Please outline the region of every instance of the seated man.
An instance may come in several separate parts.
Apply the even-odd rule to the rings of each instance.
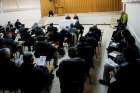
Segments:
[[[41,56],[46,56],[46,61],[50,61],[52,58],[54,62],[53,61],[54,68],[57,68],[58,59],[58,55],[57,48],[58,48],[57,44],[52,43],[43,41],[40,41],[36,43],[35,47],[35,51],[34,55],[38,58]]]
[[[16,20],[15,25],[16,29],[19,29],[20,28],[22,24],[19,20],[18,18],[17,21]]]
[[[82,36],[84,32],[84,28],[82,24],[81,25],[78,19],[75,23],[75,27],[78,31],[79,29],[80,38]],[[78,36],[78,38],[79,38],[79,37]]]
[[[58,28],[53,25],[55,24],[51,23],[50,24],[47,28],[47,33],[52,32],[57,32],[58,30]]]
[[[71,24],[70,27],[69,31],[72,36],[70,43],[70,46],[73,46],[77,43],[78,39],[79,38],[77,38],[79,34],[77,30],[74,26],[75,25]]]
[[[85,78],[87,74],[87,67],[85,66],[86,62],[86,61],[80,58],[70,58],[72,59],[67,59],[62,61],[59,66],[59,68],[56,73],[57,77],[59,77],[60,83],[61,93],[82,93],[83,86],[85,79]]]
[[[18,71],[19,71],[14,62],[10,61],[10,54],[11,56],[10,52],[11,53],[9,48],[1,48],[0,51],[0,75],[1,73],[0,80],[0,88],[2,88],[12,90],[17,88],[18,86]]]
[[[38,66],[37,67],[34,63],[34,58],[32,54],[30,53],[26,53],[25,55],[24,53],[23,60],[23,64],[21,66],[21,78],[23,82],[20,83],[22,84],[21,88],[24,93],[40,93],[45,87],[48,88],[48,87],[51,83],[52,78],[50,76],[48,73],[48,72],[47,68],[42,67]]]

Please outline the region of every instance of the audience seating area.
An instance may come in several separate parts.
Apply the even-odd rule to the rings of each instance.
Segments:
[[[100,83],[108,86],[109,87],[108,92],[109,93],[125,93],[126,91],[130,91],[128,93],[134,92],[135,91],[139,91],[138,85],[136,85],[140,83],[139,75],[140,67],[140,63],[139,61],[140,57],[140,53],[138,48],[135,43],[135,38],[126,27],[126,24],[124,25],[119,22],[119,20],[118,19],[118,24],[115,28],[115,31],[114,31],[109,45],[107,49],[108,60],[109,61],[105,63],[104,68],[103,79],[99,80]]]
[[[75,20],[75,18],[74,17],[75,23],[70,23],[61,29],[59,33],[58,28],[53,25],[53,23],[47,26],[43,26],[41,27],[36,23],[30,28],[26,28],[24,23],[23,25],[17,18],[17,20],[14,24],[9,21],[7,25],[4,27],[5,26],[0,26],[0,73],[3,77],[0,77],[0,87],[3,91],[3,93],[7,90],[12,91],[24,93],[40,93],[45,90],[48,93],[50,92],[51,86],[53,80],[55,75],[53,73],[55,69],[56,71],[57,69],[56,74],[60,81],[61,86],[60,84],[61,93],[82,93],[84,81],[85,81],[86,77],[90,77],[89,73],[89,69],[94,67],[93,64],[93,58],[96,53],[97,55],[96,51],[97,47],[100,47],[99,42],[101,42],[101,30],[95,25],[91,27],[90,28],[88,33],[84,36],[83,35],[84,28],[82,24],[80,24],[78,20],[78,15]],[[58,63],[58,59],[62,58],[65,54],[66,51],[63,49],[66,47],[65,44],[67,45],[69,58],[67,59],[61,61],[63,62]],[[70,22],[71,18],[67,16],[65,20],[69,21]],[[50,67],[52,63],[53,67]]]
[[[88,32],[83,36],[84,26],[80,24],[78,16],[77,16],[72,20],[76,21],[70,21],[72,18],[68,15],[65,19],[66,24],[62,26],[60,31],[52,23],[47,26],[40,26],[36,23],[30,28],[26,28],[24,23],[23,25],[18,19],[13,25],[10,20],[6,26],[0,26],[0,75],[1,73],[0,80],[0,88],[3,92],[7,91],[18,93],[42,93],[43,90],[46,93],[50,93],[54,77],[57,76],[60,82],[60,87],[61,93],[82,93],[84,84],[86,78],[91,78],[89,72],[90,68],[94,68],[94,63],[93,59],[98,57],[98,51],[101,46],[102,35],[101,31],[96,24],[90,27]],[[132,35],[126,27],[127,24],[121,24],[118,19],[118,24],[116,27],[109,45],[107,49],[108,61],[104,66],[104,72],[103,79],[99,80],[100,83],[108,86],[108,93],[126,93],[127,90],[134,91],[134,93],[139,90],[138,86],[136,85],[140,83],[139,76],[140,66],[139,61],[140,57],[139,50],[136,45],[134,36]],[[58,63],[58,60],[63,57],[66,53],[65,48],[69,49],[68,50],[68,58],[65,59]],[[53,71],[56,71],[56,75],[54,75]]]

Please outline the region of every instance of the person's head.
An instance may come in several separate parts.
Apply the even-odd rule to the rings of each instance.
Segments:
[[[25,53],[23,56],[23,62],[26,64],[33,64],[34,62],[34,57],[32,53]]]
[[[70,27],[73,28],[74,26],[73,22],[71,25],[70,23]]]
[[[96,29],[98,28],[97,25],[93,25],[93,28]]]
[[[11,53],[9,48],[4,48],[0,49],[0,60],[2,61],[9,60],[11,56]]]
[[[53,26],[53,23],[50,23],[50,26]]]
[[[68,31],[69,30],[69,26],[66,26],[65,30]]]
[[[79,42],[86,42],[86,39],[83,35],[81,38],[80,36]]]
[[[17,22],[19,22],[19,19],[17,19]]]
[[[131,36],[131,34],[129,30],[127,29],[125,29],[121,31],[121,34],[123,38],[126,38]]]
[[[8,21],[8,24],[11,24],[11,21]]]
[[[72,18],[68,15],[64,18],[67,19],[68,19],[68,20]]]
[[[75,14],[73,19],[79,20],[78,16],[76,15],[78,14]]]
[[[76,47],[70,47],[68,50],[68,56],[71,58],[77,57],[77,51]]]

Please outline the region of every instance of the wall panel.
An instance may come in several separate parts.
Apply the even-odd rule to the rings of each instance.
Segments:
[[[49,0],[40,0],[41,8],[41,15],[43,16],[47,16],[50,9],[51,10],[55,11],[55,9],[54,2],[50,2]]]
[[[47,9],[51,9],[55,11],[54,6],[54,5],[59,3],[60,4],[61,4],[64,8],[65,13],[72,13],[87,12],[97,12],[112,11],[120,11],[121,9],[121,0],[52,0],[55,1],[55,4],[50,3],[49,0],[41,0],[41,4],[42,6],[41,8],[43,12],[45,12],[49,10]],[[46,12],[45,14],[47,14]],[[45,3],[47,4],[44,4]]]

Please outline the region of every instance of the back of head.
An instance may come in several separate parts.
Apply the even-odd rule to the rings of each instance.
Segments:
[[[97,25],[94,25],[93,28],[96,29],[98,28]]]
[[[79,20],[79,17],[75,14],[73,18],[74,19]]]
[[[50,26],[53,26],[53,23],[50,23]]]
[[[83,36],[81,37],[80,37],[79,41],[82,42],[86,42],[86,38]]]
[[[94,52],[93,47],[88,45],[84,45],[82,46],[78,46],[77,49],[77,53],[78,57],[80,57],[84,59],[89,61],[90,59],[91,61],[92,56],[93,58]]]
[[[124,29],[124,31],[123,29],[121,35],[122,33],[122,37],[126,38],[131,36],[131,34],[129,30],[128,29]]]
[[[125,39],[128,45],[132,46],[135,45],[135,38],[132,36],[130,36],[126,38]]]
[[[3,61],[11,59],[10,58],[10,49],[8,48],[4,48],[0,49],[0,60]]]
[[[61,79],[62,78],[64,80],[71,80],[69,81],[74,80],[78,80],[82,79],[86,71],[87,71],[86,62],[84,59],[78,58],[70,58],[72,59],[67,59],[62,61],[59,66],[59,68],[57,72],[57,76],[59,77],[59,75]]]
[[[19,22],[19,19],[17,19],[17,22]]]
[[[68,50],[68,56],[71,58],[77,57],[77,51],[76,47],[70,47]]]
[[[26,64],[33,64],[34,60],[33,54],[31,53],[25,53],[23,56],[23,62]]]
[[[71,18],[68,14],[65,18],[66,20],[70,20]]]

